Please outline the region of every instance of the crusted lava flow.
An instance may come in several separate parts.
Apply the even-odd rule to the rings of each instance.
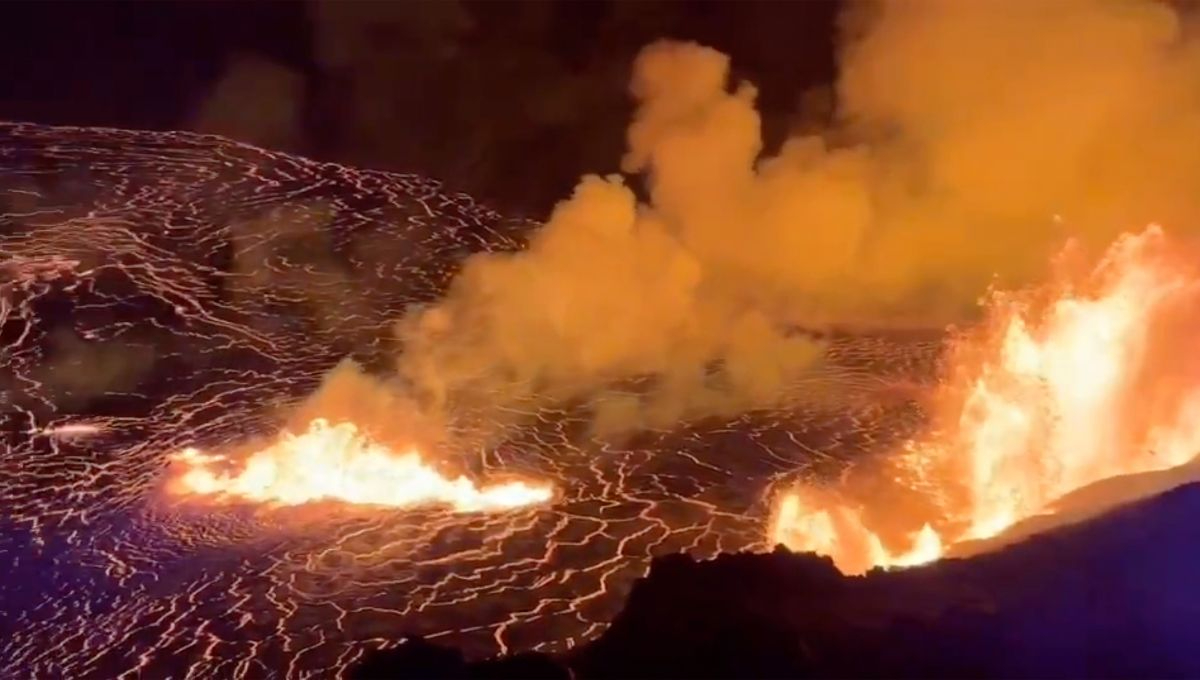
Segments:
[[[411,303],[434,299],[467,252],[514,248],[523,224],[506,221],[421,177],[349,170],[197,135],[3,125],[0,133],[0,330],[5,421],[0,480],[6,510],[0,520],[0,666],[49,677],[230,677],[321,674],[344,668],[363,651],[404,632],[424,634],[478,656],[503,650],[568,648],[601,632],[653,555],[683,551],[700,558],[763,545],[769,490],[802,469],[831,474],[866,451],[885,449],[913,434],[925,419],[914,397],[929,385],[939,338],[836,338],[824,367],[798,386],[787,408],[638,435],[618,444],[590,439],[587,414],[541,409],[498,444],[458,453],[485,485],[510,475],[554,486],[554,501],[497,513],[462,513],[441,505],[397,508],[321,503],[271,508],[180,503],[162,488],[173,451],[219,452],[279,432],[278,414],[308,396],[343,356],[376,366],[391,352],[389,325]]]

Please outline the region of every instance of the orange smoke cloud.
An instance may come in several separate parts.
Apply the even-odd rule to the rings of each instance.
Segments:
[[[991,286],[1008,291],[1045,278],[1048,256],[1070,236],[1085,248],[1106,246],[1131,226],[1161,221],[1177,230],[1200,229],[1193,185],[1200,166],[1200,47],[1193,17],[1165,3],[1068,1],[1014,3],[925,0],[854,5],[847,14],[834,120],[765,150],[753,84],[730,82],[730,58],[703,46],[663,41],[646,47],[636,61],[630,90],[638,105],[621,168],[628,176],[586,176],[519,252],[479,253],[467,259],[442,300],[408,312],[394,327],[402,348],[395,381],[384,383],[343,365],[291,418],[290,433],[234,462],[190,451],[182,455],[185,491],[277,503],[330,499],[389,505],[442,503],[461,510],[501,508],[547,500],[550,489],[523,483],[486,487],[444,475],[425,461],[443,443],[462,451],[547,402],[588,402],[601,435],[774,405],[789,385],[823,356],[821,343],[796,329],[838,325],[943,324],[978,316],[978,298]],[[1152,231],[1119,239],[1095,271],[1071,270],[1064,258],[1053,286],[991,297],[984,326],[955,343],[933,430],[901,451],[858,466],[841,488],[799,487],[778,498],[770,527],[772,541],[831,555],[844,571],[920,564],[1028,522],[1103,479],[1172,468],[1191,460],[1200,444],[1200,359],[1192,359],[1200,274]],[[339,308],[345,295],[315,300]]]
[[[772,539],[793,548],[829,554],[843,570],[857,574],[873,566],[894,566],[939,557],[943,545],[992,538],[1021,521],[1054,510],[1056,500],[1105,479],[1180,467],[1200,454],[1200,363],[1188,349],[1200,336],[1200,272],[1187,256],[1195,252],[1167,242],[1161,230],[1153,226],[1141,234],[1121,236],[1087,276],[1064,276],[1056,284],[1019,293],[993,294],[988,321],[974,333],[960,338],[951,355],[952,376],[942,389],[936,429],[882,462],[887,474],[873,471],[840,490],[797,489],[782,496],[772,527]]]
[[[1174,225],[1200,224],[1190,192],[1200,164],[1190,145],[1200,141],[1200,51],[1184,16],[1165,4],[1067,1],[1052,3],[899,2],[856,6],[847,16],[836,120],[818,133],[789,138],[777,151],[765,154],[752,84],[729,85],[729,58],[699,45],[663,42],[646,47],[635,63],[631,91],[638,104],[622,169],[645,179],[649,200],[642,203],[620,177],[586,177],[520,253],[481,253],[469,259],[444,300],[408,315],[397,327],[405,348],[398,365],[424,403],[443,407],[470,399],[574,399],[601,395],[595,423],[602,429],[634,428],[769,404],[790,379],[822,356],[819,344],[793,332],[798,325],[940,323],[974,316],[978,297],[991,282],[1017,286],[1042,276],[1047,255],[1068,235],[1101,245],[1132,225],[1158,220]],[[631,392],[629,380],[647,379]]]

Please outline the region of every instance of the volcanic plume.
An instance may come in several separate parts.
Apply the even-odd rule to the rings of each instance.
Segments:
[[[484,251],[468,258],[439,300],[410,307],[396,323],[395,407],[328,422],[328,409],[301,406],[311,416],[291,429],[310,433],[251,455],[250,462],[300,455],[300,442],[317,431],[400,430],[400,439],[444,442],[449,450],[493,446],[542,409],[585,407],[594,435],[625,433],[822,398],[795,388],[825,357],[823,333],[836,328],[931,326],[975,319],[980,293],[1022,286],[1043,277],[1050,253],[1069,236],[1083,247],[1100,247],[1131,226],[1157,218],[1182,233],[1200,222],[1188,194],[1200,161],[1180,140],[1200,140],[1200,46],[1189,32],[1191,17],[1159,3],[1107,4],[1074,1],[1005,7],[990,3],[927,2],[857,5],[843,17],[843,57],[834,119],[765,150],[752,83],[731,83],[729,58],[701,45],[663,41],[646,47],[635,62],[630,91],[637,103],[622,168],[635,182],[619,175],[585,177],[518,251]],[[915,444],[902,466],[918,486],[967,486],[972,518],[935,514],[933,525],[907,528],[915,547],[896,555],[876,532],[863,530],[855,566],[916,562],[941,552],[947,539],[988,537],[1062,494],[1108,476],[1181,463],[1179,451],[1132,463],[1101,448],[1149,445],[1133,433],[1044,446],[1034,435],[1001,428],[993,393],[1014,388],[988,368],[975,395],[961,404],[959,439],[999,437],[1020,453],[982,452],[978,441],[966,468],[934,444]],[[1077,320],[1050,315],[1050,338],[1030,336],[1035,314],[996,294],[987,328],[1004,327],[999,373],[1071,389],[1096,367],[1078,368]],[[848,537],[835,524],[868,522],[847,508],[829,512],[809,494],[789,495],[777,505],[774,537],[797,547],[821,547]],[[305,489],[278,493],[306,499],[324,497],[319,479],[348,463],[308,457]],[[235,488],[250,468],[218,485],[205,456],[186,454],[194,489]],[[1092,422],[1115,406],[1082,406],[1059,394],[1043,410]],[[1159,372],[1142,376],[1138,355],[1119,354],[1093,361],[1158,388]],[[1156,290],[1110,291],[1150,314],[1158,302]],[[996,484],[993,458],[1036,456],[1036,462],[1003,472],[1009,486]],[[1076,471],[1057,445],[1109,458]],[[963,359],[962,340],[954,358],[960,372],[988,362]],[[340,500],[371,502],[378,494],[338,492]],[[1044,465],[1065,465],[1068,470],[1047,483]],[[1024,393],[1006,398],[1027,407],[1038,401]],[[1164,427],[1157,413],[1138,426]],[[360,462],[371,458],[368,449],[351,447]],[[364,399],[380,388],[362,379]],[[1091,427],[1078,423],[1037,425],[1042,428]],[[1125,394],[1128,384],[1095,386]],[[1022,498],[983,498],[987,493],[1019,494]]]
[[[778,406],[824,354],[822,333],[834,328],[936,327],[977,317],[977,298],[989,285],[1018,286],[1040,278],[1050,255],[1067,236],[1098,247],[1134,225],[1161,220],[1180,231],[1200,222],[1189,196],[1200,162],[1180,141],[1200,138],[1200,47],[1186,29],[1188,18],[1157,2],[1116,5],[1071,0],[1010,8],[991,3],[890,3],[857,6],[846,14],[837,113],[823,128],[787,139],[778,149],[764,149],[753,84],[731,83],[728,57],[692,43],[662,42],[646,47],[635,62],[630,91],[638,105],[621,168],[646,190],[618,175],[586,177],[517,251],[483,252],[469,256],[439,301],[410,307],[396,323],[398,389],[423,430],[454,429],[461,450],[506,438],[500,423],[520,423],[542,407],[586,407],[594,433],[605,436]],[[356,420],[357,427],[384,427],[381,421]]]
[[[764,149],[753,84],[731,83],[729,58],[697,44],[662,42],[646,47],[635,63],[630,91],[638,104],[622,169],[644,182],[648,200],[638,200],[638,186],[617,175],[586,177],[520,252],[471,256],[441,302],[407,315],[397,328],[404,350],[398,365],[423,403],[440,409],[481,394],[546,401],[594,398],[595,424],[600,431],[666,426],[686,419],[771,405],[821,354],[820,343],[797,329],[930,326],[976,318],[978,298],[989,285],[1020,286],[1041,278],[1046,261],[1068,236],[1100,248],[1122,232],[1156,220],[1179,232],[1200,228],[1192,192],[1200,158],[1189,150],[1200,140],[1200,45],[1189,30],[1191,18],[1157,2],[1106,3],[1071,0],[1053,3],[899,2],[856,6],[846,14],[836,116],[814,132],[790,137],[777,149]]]

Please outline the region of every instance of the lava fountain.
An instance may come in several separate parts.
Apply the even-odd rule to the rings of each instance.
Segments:
[[[414,448],[400,454],[368,437],[349,421],[332,424],[323,419],[314,419],[301,435],[283,431],[274,443],[251,454],[237,467],[225,456],[188,448],[171,457],[184,468],[168,487],[174,494],[199,495],[280,505],[294,505],[327,500],[360,505],[407,507],[437,504],[447,506],[458,512],[500,511],[549,501],[554,492],[549,485],[518,481],[480,486],[462,475],[451,480],[426,462]]]
[[[985,323],[974,332],[956,337],[949,348],[948,374],[934,398],[934,426],[926,436],[909,442],[895,455],[885,456],[863,489],[853,481],[838,489],[804,487],[788,490],[777,501],[769,530],[771,540],[795,550],[828,554],[844,573],[862,573],[873,567],[908,566],[937,559],[956,544],[995,537],[1022,520],[1053,512],[1056,499],[1109,478],[1174,468],[1192,460],[1200,446],[1200,365],[1190,348],[1200,337],[1200,273],[1154,224],[1139,234],[1125,234],[1111,245],[1095,267],[1080,269],[1071,246],[1058,258],[1054,283],[1039,289],[990,294]]]

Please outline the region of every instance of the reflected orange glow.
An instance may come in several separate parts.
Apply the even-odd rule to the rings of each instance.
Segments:
[[[995,293],[990,297],[987,321],[977,333],[957,339],[949,354],[951,373],[937,396],[939,426],[885,461],[898,471],[893,481],[922,499],[920,511],[873,495],[857,498],[853,487],[834,492],[811,489],[791,489],[778,499],[769,537],[794,550],[828,554],[845,573],[861,573],[872,567],[904,566],[935,559],[954,543],[994,537],[1019,521],[1048,511],[1055,499],[1104,479],[1176,467],[1194,459],[1200,444],[1200,363],[1191,357],[1200,318],[1199,276],[1155,225],[1138,234],[1121,236],[1095,267],[1083,276],[1064,275],[1050,287],[1018,293]],[[874,516],[889,515],[889,542],[865,518],[870,510]],[[895,515],[904,515],[908,535],[895,537]]]
[[[232,464],[225,456],[205,453],[191,447],[173,456],[184,469],[170,487],[177,494],[195,494],[283,505],[297,505],[326,499],[355,504],[403,507],[434,504],[447,505],[458,512],[497,511],[549,501],[553,494],[551,486],[517,481],[479,487],[466,477],[448,478],[423,461],[416,450],[397,453],[363,435],[353,424],[345,422],[334,425],[316,418],[302,434],[282,433],[276,442],[250,455],[235,471],[214,471]]]

